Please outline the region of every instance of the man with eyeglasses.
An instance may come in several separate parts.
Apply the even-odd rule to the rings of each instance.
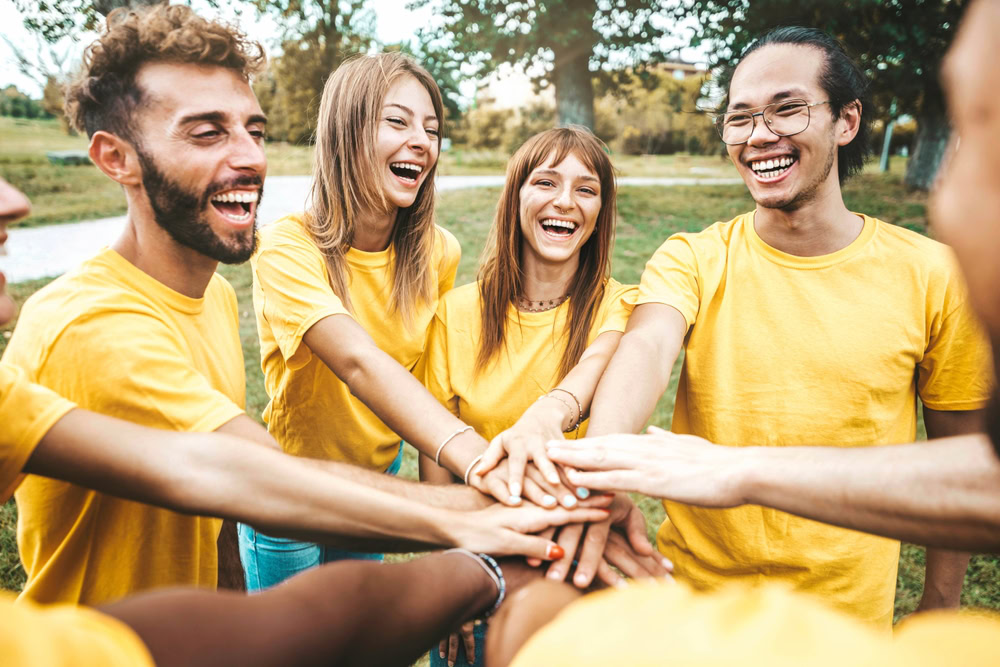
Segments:
[[[851,447],[912,442],[917,432],[916,398],[921,399],[928,436],[941,437],[979,431],[990,384],[987,344],[967,304],[963,282],[950,250],[938,242],[846,208],[840,184],[862,168],[872,140],[866,78],[837,41],[819,30],[779,27],[753,42],[723,84],[728,94],[716,126],[756,204],[755,210],[697,233],[673,235],[656,251],[642,275],[640,292],[625,335],[595,394],[588,436],[640,431],[668,384],[673,365],[683,345],[686,354],[676,398],[672,430],[732,446],[838,445]],[[675,563],[677,573],[699,588],[713,589],[733,580],[754,583],[780,579],[884,630],[892,624],[899,542],[833,527],[757,505],[711,510],[665,501],[667,519],[658,532],[658,548]],[[968,555],[930,550],[927,557],[927,581],[920,609],[958,605]]]

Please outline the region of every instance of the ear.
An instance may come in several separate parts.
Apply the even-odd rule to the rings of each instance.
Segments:
[[[137,185],[141,183],[142,177],[142,172],[136,152],[133,146],[118,136],[105,131],[98,131],[91,138],[89,149],[89,155],[92,162],[111,179],[123,185]]]
[[[837,145],[844,146],[850,144],[859,132],[862,115],[862,106],[860,100],[855,100],[843,108],[837,123]]]

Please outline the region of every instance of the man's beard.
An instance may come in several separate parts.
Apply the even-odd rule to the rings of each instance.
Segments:
[[[252,256],[257,246],[256,208],[252,227],[244,234],[227,241],[216,234],[203,214],[213,195],[242,186],[252,186],[259,190],[258,205],[262,196],[262,180],[260,176],[242,176],[225,183],[212,183],[200,196],[178,184],[157,167],[152,157],[139,147],[135,147],[143,174],[143,184],[150,202],[156,223],[166,231],[174,241],[212,259],[227,264],[237,264],[245,262]]]
[[[831,135],[830,151],[827,156],[825,164],[818,177],[808,184],[786,201],[780,201],[766,206],[766,208],[777,209],[788,212],[797,210],[815,199],[822,185],[826,181],[830,174],[837,154],[838,148]]]

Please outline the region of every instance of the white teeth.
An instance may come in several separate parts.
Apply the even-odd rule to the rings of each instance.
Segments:
[[[395,162],[390,164],[390,166],[401,169],[405,169],[413,171],[417,174],[419,174],[423,171],[423,167],[419,165],[410,163],[402,162]]]
[[[750,166],[753,171],[760,173],[785,168],[791,165],[795,161],[790,157],[785,156],[779,158],[771,159],[764,161],[759,161],[751,162]]]
[[[572,231],[576,229],[577,225],[570,221],[561,220],[557,219],[545,219],[541,221],[541,224],[545,226],[556,227],[560,227],[568,229]]]
[[[254,203],[258,201],[260,194],[256,191],[231,191],[219,194],[212,197],[212,201],[227,203]]]

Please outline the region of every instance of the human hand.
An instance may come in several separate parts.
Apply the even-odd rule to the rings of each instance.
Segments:
[[[595,576],[608,585],[621,586],[625,581],[609,566],[614,565],[630,576],[665,576],[674,569],[672,563],[654,550],[646,536],[645,516],[625,494],[616,494],[607,519],[584,526],[576,524],[568,525],[561,530],[556,542],[562,549],[565,555],[551,564],[546,575],[549,579],[564,580],[570,572],[574,558],[577,562],[572,583],[579,588],[586,588],[591,585]],[[616,536],[610,542],[612,531]]]
[[[456,631],[441,640],[438,647],[439,657],[446,660],[449,667],[455,665],[458,660],[459,644],[464,645],[465,653],[465,659],[468,664],[475,664],[476,652],[475,628],[483,622],[479,619],[474,619],[465,623]]]
[[[745,504],[746,499],[741,487],[741,477],[745,468],[746,452],[740,449],[716,445],[696,436],[675,434],[651,425],[645,435],[610,435],[573,441],[551,441],[546,445],[550,459],[566,467],[565,474],[569,482],[591,489],[635,492],[704,507],[732,507]]]
[[[555,487],[563,482],[556,468],[548,458],[545,449],[546,441],[563,439],[563,425],[567,417],[565,405],[556,400],[537,400],[525,411],[515,424],[492,439],[473,475],[482,476],[494,469],[506,456],[508,463],[508,486],[511,497],[521,497],[525,468],[529,461],[533,461],[545,480]]]
[[[543,507],[554,507],[559,504],[567,508],[572,508],[581,504],[575,491],[564,481],[554,485],[548,482],[534,464],[529,464],[524,468],[523,489],[523,496],[528,500]],[[469,474],[469,485],[486,494],[491,495],[501,502],[509,506],[518,506],[522,501],[522,497],[511,495],[509,483],[510,474],[509,469],[510,459],[503,459],[500,464],[484,475]],[[586,506],[590,503],[582,503]]]
[[[557,508],[547,509],[533,505],[512,508],[497,504],[485,509],[458,515],[451,543],[474,552],[482,552],[500,555],[520,555],[547,560],[563,557],[563,549],[548,537],[535,535],[551,527],[590,521],[603,521],[611,515],[610,510],[590,507],[573,509]]]

